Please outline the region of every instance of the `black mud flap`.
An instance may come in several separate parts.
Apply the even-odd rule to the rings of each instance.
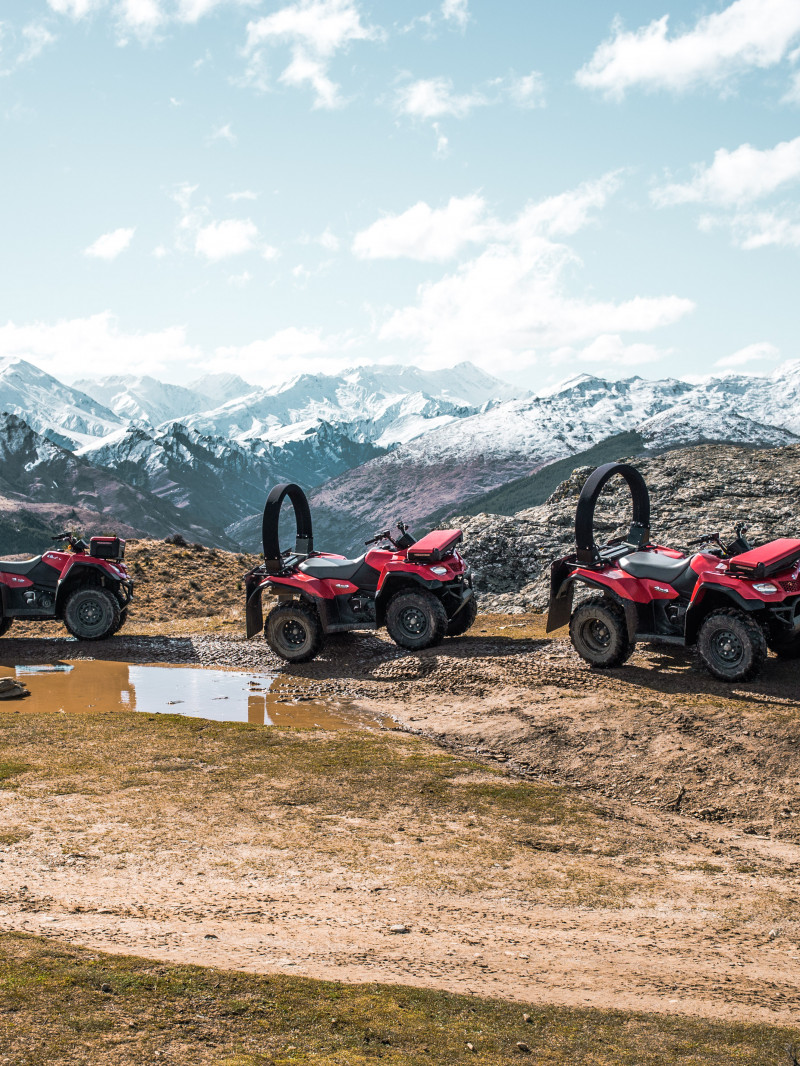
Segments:
[[[263,585],[258,581],[246,580],[246,637],[249,639],[263,631],[264,625],[262,601]]]
[[[568,560],[562,559],[553,562],[551,567],[550,596],[546,628],[548,633],[561,628],[569,623],[571,617],[574,591],[574,582],[567,580],[574,566]]]

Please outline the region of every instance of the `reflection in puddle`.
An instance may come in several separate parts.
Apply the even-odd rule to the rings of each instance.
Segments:
[[[182,666],[140,666],[116,662],[92,660],[0,668],[0,676],[18,677],[32,693],[28,700],[0,703],[0,712],[97,713],[119,711],[178,714],[195,717],[272,726],[336,729],[375,726],[375,721],[349,711],[345,703],[329,705],[322,701],[310,699],[293,702],[270,692],[273,677],[251,673]]]

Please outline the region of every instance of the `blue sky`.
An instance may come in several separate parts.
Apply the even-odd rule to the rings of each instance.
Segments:
[[[798,353],[798,258],[800,244],[800,5],[797,0],[736,0],[732,3],[476,0],[296,0],[5,0],[0,15],[0,132],[2,139],[0,298],[0,355],[23,355],[62,378],[139,370],[179,382],[226,368],[266,385],[303,371],[332,371],[356,363],[405,361],[443,368],[464,359],[533,389],[582,371],[612,376],[690,376],[733,370],[763,373]]]

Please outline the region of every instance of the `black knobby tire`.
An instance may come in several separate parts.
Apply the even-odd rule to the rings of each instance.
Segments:
[[[128,618],[128,608],[126,607],[121,609],[119,622],[114,632],[121,630],[126,623]]]
[[[800,634],[785,637],[777,636],[773,634],[767,636],[767,643],[769,648],[781,659],[792,660],[800,658]]]
[[[288,662],[301,663],[313,659],[319,652],[323,643],[323,633],[317,610],[311,606],[299,601],[286,604],[279,604],[272,609],[268,615],[264,626],[265,638],[274,653]]]
[[[448,621],[445,609],[440,600],[428,590],[404,590],[395,594],[389,602],[386,613],[386,627],[393,640],[400,646],[410,650],[420,650],[440,644],[448,630]]]
[[[451,620],[448,621],[446,635],[449,637],[456,637],[461,635],[468,631],[474,623],[477,617],[478,611],[477,601],[473,595]]]
[[[570,636],[573,646],[582,659],[597,668],[606,669],[622,665],[633,653],[635,645],[629,638],[625,612],[622,606],[608,597],[600,595],[592,597],[578,605],[573,612],[570,621]]]
[[[4,636],[12,626],[13,622],[13,618],[4,617],[0,617],[0,637]]]
[[[714,677],[727,682],[740,682],[752,680],[759,674],[767,658],[767,644],[763,629],[754,619],[733,607],[712,612],[703,621],[698,632],[695,653],[697,662]]]
[[[84,586],[78,588],[69,595],[64,608],[64,622],[70,633],[78,639],[92,641],[105,639],[113,635],[119,627],[120,609],[118,598],[102,586]]]

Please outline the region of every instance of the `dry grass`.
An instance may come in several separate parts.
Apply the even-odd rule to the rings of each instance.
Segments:
[[[17,1066],[122,1066],[154,1062],[217,1066],[285,1066],[308,1063],[324,1066],[417,1063],[446,1066],[465,1061],[486,1066],[523,1062],[546,1064],[584,1063],[599,1066],[776,1066],[788,1061],[784,1049],[798,1034],[769,1026],[716,1024],[699,1020],[618,1012],[529,1006],[398,986],[341,984],[281,975],[262,977],[198,967],[161,965],[134,957],[106,956],[19,934],[0,934],[0,1061]]]

